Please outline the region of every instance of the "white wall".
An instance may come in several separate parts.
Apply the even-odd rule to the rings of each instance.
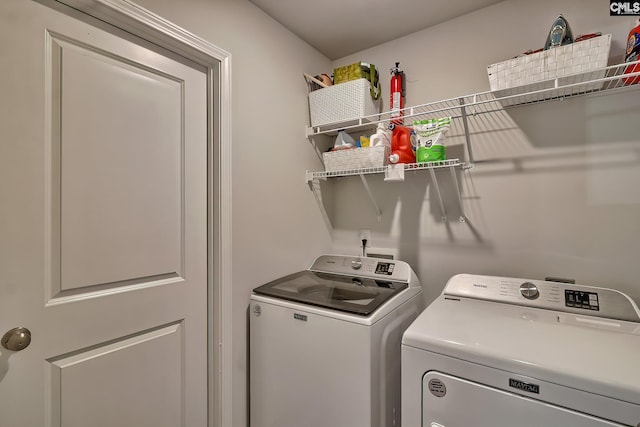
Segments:
[[[475,160],[485,159],[469,172],[460,174],[464,210],[470,222],[461,225],[454,216],[459,213],[447,174],[438,174],[444,185],[445,201],[451,221],[442,224],[429,174],[411,174],[403,184],[382,182],[382,177],[371,178],[370,185],[383,212],[383,221],[377,221],[359,179],[346,178],[331,186],[335,253],[357,253],[358,228],[372,228],[372,246],[397,248],[401,258],[411,263],[421,279],[429,301],[440,293],[448,277],[461,272],[535,278],[550,276],[574,278],[580,283],[618,288],[640,301],[640,262],[640,195],[637,184],[640,180],[640,124],[640,102],[637,91],[628,95],[569,100],[511,109],[505,114],[472,119]],[[389,68],[398,60],[407,75],[407,106],[490,90],[485,66],[543,46],[552,22],[560,12],[567,18],[575,36],[597,31],[613,34],[610,63],[619,63],[632,21],[631,17],[610,17],[607,4],[597,0],[530,1],[510,0],[339,60],[333,66],[345,65],[360,60],[375,63],[382,72],[384,104],[388,111]],[[450,157],[464,155],[461,145],[448,146]],[[482,132],[500,126],[500,132]]]
[[[232,54],[232,144],[233,300],[223,302],[233,306],[233,365],[232,369],[233,393],[233,426],[247,426],[247,312],[249,295],[252,289],[276,277],[307,268],[318,254],[330,252],[331,237],[311,192],[304,181],[305,170],[317,170],[321,164],[305,137],[305,127],[308,120],[307,88],[302,75],[303,71],[314,73],[318,70],[330,69],[331,62],[246,0],[134,0],[141,5]]]

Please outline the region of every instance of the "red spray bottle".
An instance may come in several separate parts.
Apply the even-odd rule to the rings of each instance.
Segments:
[[[390,69],[392,75],[390,83],[390,109],[391,123],[399,125],[403,124],[403,112],[401,111],[404,107],[406,90],[405,85],[405,75],[403,71],[399,70],[399,62],[395,62],[395,68]]]

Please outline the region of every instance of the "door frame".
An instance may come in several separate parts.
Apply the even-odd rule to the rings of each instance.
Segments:
[[[232,377],[231,372],[232,350],[231,305],[222,302],[231,300],[231,152],[231,54],[128,0],[31,0],[47,5],[63,4],[180,55],[207,69],[207,158],[207,196],[208,200],[207,227],[207,275],[208,311],[207,316],[208,380],[208,427],[232,426]]]

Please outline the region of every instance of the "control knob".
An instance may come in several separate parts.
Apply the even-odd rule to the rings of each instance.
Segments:
[[[530,282],[525,282],[520,285],[520,291],[521,295],[527,299],[532,300],[536,300],[539,296],[539,291],[536,285]]]

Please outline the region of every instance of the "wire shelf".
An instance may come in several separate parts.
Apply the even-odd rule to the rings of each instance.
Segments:
[[[431,119],[446,116],[451,116],[453,120],[463,118],[469,115],[475,115],[493,112],[516,106],[561,99],[577,96],[593,94],[610,94],[623,90],[635,90],[640,85],[627,85],[624,80],[640,77],[640,70],[625,74],[626,69],[635,65],[640,69],[640,61],[636,61],[607,67],[507,89],[477,93],[405,108],[402,110],[405,123],[415,120]],[[355,118],[347,123],[343,122],[326,124],[307,128],[307,136],[336,133],[339,129],[356,132],[361,130],[374,129],[378,123],[387,123],[391,121],[390,111],[382,113]]]
[[[454,120],[460,119],[466,144],[468,164],[456,159],[426,163],[404,164],[404,171],[428,170],[436,191],[443,222],[448,222],[447,215],[435,172],[437,169],[448,168],[454,185],[461,214],[459,218],[459,222],[468,222],[464,212],[455,169],[470,169],[474,163],[470,133],[469,119],[491,113],[503,111],[507,108],[592,94],[607,95],[627,90],[638,90],[640,84],[628,84],[640,81],[640,61],[611,66],[511,88],[468,95],[406,108],[402,110],[405,124],[417,120],[432,119],[449,116]],[[306,181],[314,193],[319,206],[324,209],[319,188],[319,180],[338,177],[359,176],[370,199],[379,220],[382,220],[382,212],[367,182],[366,175],[386,173],[388,165],[362,168],[331,171],[306,172]],[[376,128],[379,123],[389,123],[392,119],[389,111],[383,113],[355,118],[347,122],[333,123],[307,128],[307,137],[311,138],[317,135],[331,135],[342,129],[352,132],[365,132]]]
[[[374,167],[353,169],[349,169],[334,171],[319,171],[317,172],[307,171],[306,180],[308,182],[318,179],[323,179],[339,177],[376,174],[384,173],[388,166],[378,166]],[[441,161],[421,163],[404,164],[405,171],[413,171],[444,168],[459,167],[465,167],[467,166],[458,159],[450,159]]]

